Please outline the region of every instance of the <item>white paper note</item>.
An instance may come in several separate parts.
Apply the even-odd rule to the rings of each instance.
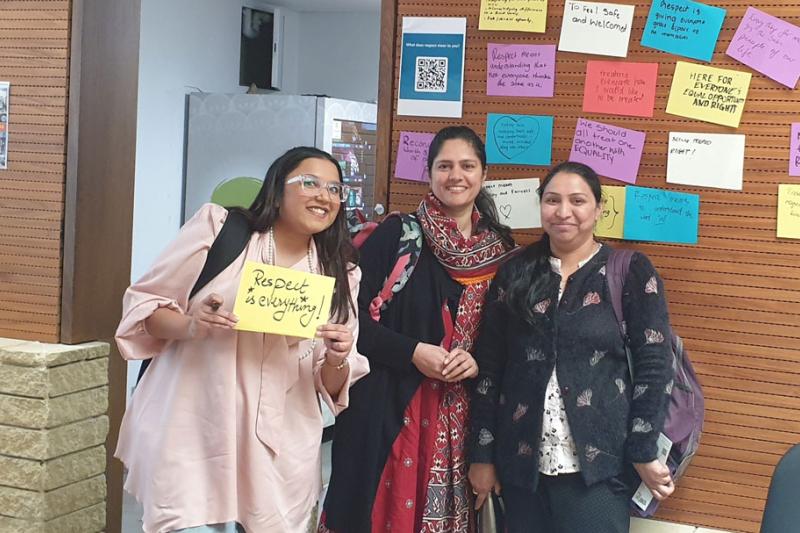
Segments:
[[[524,229],[541,227],[540,214],[540,205],[537,190],[539,186],[539,179],[533,178],[498,180],[486,181],[484,187],[493,198],[497,208],[500,222],[514,229]]]
[[[567,0],[565,5],[558,51],[563,51],[622,57],[627,56],[634,10],[634,5],[627,5]]]
[[[670,132],[667,167],[667,182],[671,183],[736,190],[742,190],[745,141],[745,134],[718,134]]]

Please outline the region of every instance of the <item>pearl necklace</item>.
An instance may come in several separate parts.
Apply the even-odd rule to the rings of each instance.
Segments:
[[[276,248],[274,237],[274,231],[271,226],[268,231],[267,254],[267,263],[275,266]],[[309,348],[299,357],[299,362],[310,356],[313,352],[317,342],[317,338],[312,338]],[[311,250],[311,243],[309,239],[307,254],[308,268],[310,273],[315,274],[315,270],[313,266]]]

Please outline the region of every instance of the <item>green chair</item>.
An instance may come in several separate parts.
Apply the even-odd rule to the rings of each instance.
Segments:
[[[262,180],[250,177],[235,177],[220,183],[214,190],[211,197],[211,202],[226,207],[239,207],[248,208],[253,202],[261,188],[262,184]]]

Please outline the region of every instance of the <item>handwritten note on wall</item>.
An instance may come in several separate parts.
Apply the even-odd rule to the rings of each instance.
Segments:
[[[647,117],[652,117],[655,99],[658,64],[652,63],[617,62],[597,61],[587,61],[587,68],[583,106],[583,111],[590,112]]]
[[[712,67],[679,61],[676,67],[666,109],[667,113],[732,127],[738,127],[748,92],[751,78],[750,73]]]
[[[484,187],[494,200],[498,211],[500,222],[514,229],[524,229],[541,227],[540,214],[540,204],[537,192],[539,185],[539,180],[535,178],[527,178],[523,179],[499,180],[486,181]]]
[[[625,199],[626,191],[624,186],[612,186],[602,185],[602,193],[604,201],[601,217],[595,228],[595,235],[601,237],[623,239],[624,233]]]
[[[499,164],[534,165],[550,165],[551,161],[553,121],[553,116],[521,115],[507,115],[489,113],[487,119],[486,146],[488,163]]]
[[[635,183],[645,141],[645,133],[637,131],[592,121],[580,118],[577,123],[570,156],[570,160],[584,163],[593,168],[598,174],[630,183]]]
[[[726,53],[730,56],[786,86],[793,89],[796,85],[800,74],[800,28],[749,6],[744,17],[732,39]]]
[[[400,139],[398,145],[395,172],[395,177],[402,179],[414,181],[429,182],[430,180],[427,169],[427,160],[429,145],[435,135],[430,133],[400,132]]]
[[[704,61],[711,61],[717,41],[726,13],[725,9],[707,5],[689,0],[653,0],[641,41],[643,46],[682,56]]]
[[[800,176],[800,123],[792,123],[790,131],[790,137],[789,172],[789,176]]]
[[[246,261],[242,274],[233,311],[239,319],[235,328],[241,330],[280,334],[312,339],[318,326],[328,322],[335,278],[250,261]]]
[[[800,185],[792,184],[779,184],[778,190],[777,238],[785,238],[800,239]]]
[[[635,6],[627,5],[567,0],[565,5],[558,50],[564,51],[623,57],[627,56],[631,27]]]
[[[696,244],[698,237],[699,209],[699,195],[633,186],[627,186],[626,193],[624,231],[624,239],[631,240]]]
[[[479,23],[479,30],[520,31],[542,33],[546,31],[547,7],[547,0],[481,0],[481,5]]]
[[[731,134],[705,134],[670,132],[669,137],[667,172],[667,182],[672,183],[736,190],[742,190],[745,142],[745,135]]]
[[[554,92],[555,64],[555,45],[504,45],[489,43],[487,49],[487,96],[553,97]]]

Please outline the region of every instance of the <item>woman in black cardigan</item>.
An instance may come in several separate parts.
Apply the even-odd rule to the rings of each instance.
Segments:
[[[576,533],[628,532],[629,524],[628,506],[635,484],[631,465],[658,499],[666,498],[674,489],[668,470],[657,461],[657,437],[663,427],[672,379],[669,320],[662,281],[646,256],[634,253],[623,289],[623,307],[636,381],[631,382],[624,343],[612,306],[606,276],[606,264],[612,249],[595,241],[593,231],[602,209],[601,187],[596,173],[584,164],[568,162],[555,167],[543,181],[539,190],[544,237],[507,262],[499,271],[488,294],[483,322],[474,353],[480,369],[472,394],[470,469],[469,476],[479,506],[491,490],[499,491],[502,482],[509,532]]]

